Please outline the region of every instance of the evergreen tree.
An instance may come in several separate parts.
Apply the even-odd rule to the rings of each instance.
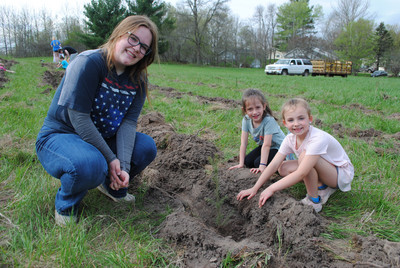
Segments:
[[[157,26],[159,31],[159,40],[158,44],[159,50],[159,54],[163,54],[164,52],[168,50],[169,46],[168,42],[165,37],[168,34],[175,28],[175,19],[168,15],[168,7],[164,2],[155,0],[141,0],[131,1],[127,0],[128,12],[129,15],[145,15],[149,17]]]
[[[85,22],[90,32],[89,34],[80,34],[80,38],[85,45],[90,48],[96,48],[105,43],[107,39],[111,34],[113,30],[117,25],[121,21],[126,17],[126,9],[121,6],[121,0],[91,0],[90,4],[84,5],[84,15],[89,19]]]
[[[374,50],[376,61],[377,68],[378,70],[382,59],[387,51],[392,47],[393,43],[393,39],[390,33],[386,28],[383,22],[381,22],[379,26],[376,28],[375,37],[375,43]]]
[[[314,34],[315,32],[315,20],[319,18],[322,14],[322,10],[321,6],[309,6],[309,0],[290,0],[290,2],[282,5],[278,7],[277,19],[276,20],[278,26],[277,37],[278,42],[281,50],[286,50],[291,40],[298,40],[306,38]]]

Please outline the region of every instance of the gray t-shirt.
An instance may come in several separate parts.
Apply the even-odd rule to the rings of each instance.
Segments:
[[[278,150],[282,142],[285,137],[285,135],[278,124],[274,118],[268,115],[263,119],[260,125],[256,128],[253,127],[252,120],[245,114],[242,121],[242,131],[249,132],[255,142],[259,145],[263,145],[264,137],[266,135],[272,135],[272,140],[271,149],[276,149]]]

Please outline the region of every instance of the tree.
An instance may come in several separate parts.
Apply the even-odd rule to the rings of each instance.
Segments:
[[[269,57],[268,57],[270,61],[269,63],[271,63],[272,58],[275,59],[276,52],[275,43],[275,33],[277,24],[276,17],[276,8],[275,4],[269,4],[267,7],[267,15],[266,13],[268,27],[270,31],[269,42],[268,40],[269,46]]]
[[[375,44],[374,49],[376,61],[377,68],[378,70],[382,59],[387,51],[392,47],[393,43],[393,39],[390,33],[386,28],[383,22],[382,21],[376,29],[375,36]]]
[[[192,41],[195,46],[195,55],[196,63],[198,64],[202,63],[202,58],[203,46],[207,43],[205,38],[208,28],[210,22],[218,12],[227,12],[224,4],[229,0],[186,0],[185,3],[190,9],[190,17],[188,18],[191,22],[192,29],[191,34],[193,35],[187,37]]]
[[[137,1],[127,0],[128,12],[129,15],[145,15],[149,17],[157,26],[160,34],[159,39],[158,45],[159,49],[159,55],[164,53],[169,49],[169,44],[166,37],[175,27],[175,19],[168,14],[168,8],[165,2],[161,2],[153,0],[135,0]]]
[[[399,75],[400,71],[400,25],[396,24],[398,25],[388,25],[388,29],[393,39],[393,44],[389,51],[387,55],[387,65],[388,69],[392,72],[393,76],[397,77]]]
[[[344,60],[349,60],[353,62],[353,72],[356,73],[359,68],[361,64],[361,60],[367,58],[371,57],[373,53],[373,21],[362,19],[360,19],[355,22],[350,22],[343,30],[335,41],[335,45],[338,47],[336,53]]]
[[[322,14],[322,7],[318,5],[309,7],[309,0],[290,0],[290,2],[282,5],[278,7],[277,20],[278,28],[277,37],[280,43],[279,45],[281,50],[286,50],[291,39],[299,39],[307,37],[311,35],[315,34],[315,20],[319,18]]]
[[[86,24],[90,32],[91,33],[85,34],[79,34],[82,41],[87,47],[92,48],[96,48],[105,42],[110,35],[117,24],[125,18],[126,14],[126,9],[121,6],[121,0],[92,0],[89,4],[84,5],[84,14],[87,18]]]
[[[207,61],[214,65],[220,65],[222,61],[226,67],[228,61],[232,61],[232,53],[229,53],[233,42],[231,32],[232,27],[233,29],[233,19],[229,17],[227,13],[218,13],[210,23],[209,31],[207,35],[210,42],[209,48],[210,54],[209,52],[210,59]],[[231,27],[228,26],[231,25]]]
[[[333,8],[332,16],[335,18],[339,25],[343,27],[347,25],[352,22],[354,22],[360,19],[367,19],[369,15],[369,6],[370,8],[369,0],[338,0],[336,8]]]

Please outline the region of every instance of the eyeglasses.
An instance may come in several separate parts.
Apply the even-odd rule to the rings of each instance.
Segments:
[[[128,39],[128,43],[132,46],[136,46],[140,45],[140,52],[141,54],[146,56],[147,55],[151,52],[151,48],[144,44],[140,42],[140,41],[139,37],[134,34],[130,32],[126,32],[129,34]]]

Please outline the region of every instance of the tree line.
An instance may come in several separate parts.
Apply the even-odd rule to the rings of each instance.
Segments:
[[[274,61],[278,52],[296,51],[306,58],[325,57],[352,61],[355,73],[363,66],[373,66],[376,70],[381,65],[396,75],[400,72],[400,26],[375,22],[369,10],[369,0],[338,0],[330,15],[324,16],[322,7],[310,5],[309,0],[291,0],[278,6],[274,4],[260,5],[255,8],[253,17],[245,21],[240,20],[237,16],[233,16],[227,4],[229,0],[183,0],[174,6],[161,0],[93,0],[84,6],[83,15],[73,15],[66,11],[60,22],[54,18],[45,10],[37,12],[25,9],[17,10],[0,6],[0,54],[16,57],[29,57],[48,56],[51,52],[49,43],[54,35],[64,45],[71,45],[80,51],[96,48],[104,43],[117,23],[127,16],[137,14],[149,16],[158,26],[160,35],[159,46],[159,53],[162,61],[219,66],[249,66],[257,60],[261,66]],[[315,55],[316,49],[325,53]]]

